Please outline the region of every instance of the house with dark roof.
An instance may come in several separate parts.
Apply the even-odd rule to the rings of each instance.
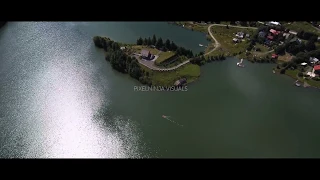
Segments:
[[[174,86],[181,86],[187,83],[187,79],[185,78],[181,78],[183,79],[177,80],[174,84]]]
[[[267,33],[263,31],[260,31],[258,35],[260,36],[258,37],[265,37]]]
[[[151,54],[149,50],[143,49],[141,51],[141,56],[143,59],[150,60],[155,56]]]
[[[272,45],[272,41],[271,41],[267,39],[266,38],[265,43],[267,46],[271,46]]]

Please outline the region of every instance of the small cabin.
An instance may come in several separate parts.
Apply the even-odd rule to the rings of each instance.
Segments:
[[[320,65],[317,65],[313,67],[314,73],[320,75]]]
[[[313,64],[315,64],[319,62],[319,60],[318,59],[314,57],[310,57],[309,61]]]
[[[272,54],[272,58],[275,59],[279,58],[278,57],[278,55],[276,54]]]
[[[181,86],[187,83],[187,79],[185,78],[181,78],[183,79],[177,80],[174,84],[174,86]]]

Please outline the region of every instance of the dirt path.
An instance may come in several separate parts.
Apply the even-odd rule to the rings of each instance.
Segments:
[[[135,56],[140,64],[141,64],[153,70],[160,71],[169,71],[174,70],[184,65],[189,63],[192,58],[188,59],[189,60],[182,62],[184,63],[179,64],[176,66],[169,68],[160,68],[157,66],[156,66],[154,61],[149,61],[141,60],[136,56]],[[207,55],[218,49],[221,45],[213,35],[211,31],[211,28],[214,26],[219,26],[226,27],[226,26],[230,27],[246,29],[258,29],[255,27],[251,27],[235,26],[231,25],[215,24],[210,24],[212,25],[208,26],[208,32],[211,37],[215,42],[214,45],[214,49],[213,49],[203,55]],[[268,53],[273,51],[274,50],[267,52]]]

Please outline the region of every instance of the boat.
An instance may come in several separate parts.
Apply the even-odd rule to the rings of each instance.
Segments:
[[[240,67],[244,67],[243,63],[243,59],[241,59],[241,61],[237,63],[237,66]]]
[[[274,69],[273,72],[274,73],[276,73]]]
[[[302,86],[301,85],[298,81],[297,79],[295,82],[295,85],[298,87]]]
[[[200,44],[198,45],[201,47],[204,45]]]

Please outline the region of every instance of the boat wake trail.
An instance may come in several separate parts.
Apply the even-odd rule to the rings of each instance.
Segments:
[[[181,127],[183,127],[183,125],[181,125],[178,123],[170,119],[170,116],[166,116],[165,115],[161,116],[165,119],[166,119],[175,124]]]

